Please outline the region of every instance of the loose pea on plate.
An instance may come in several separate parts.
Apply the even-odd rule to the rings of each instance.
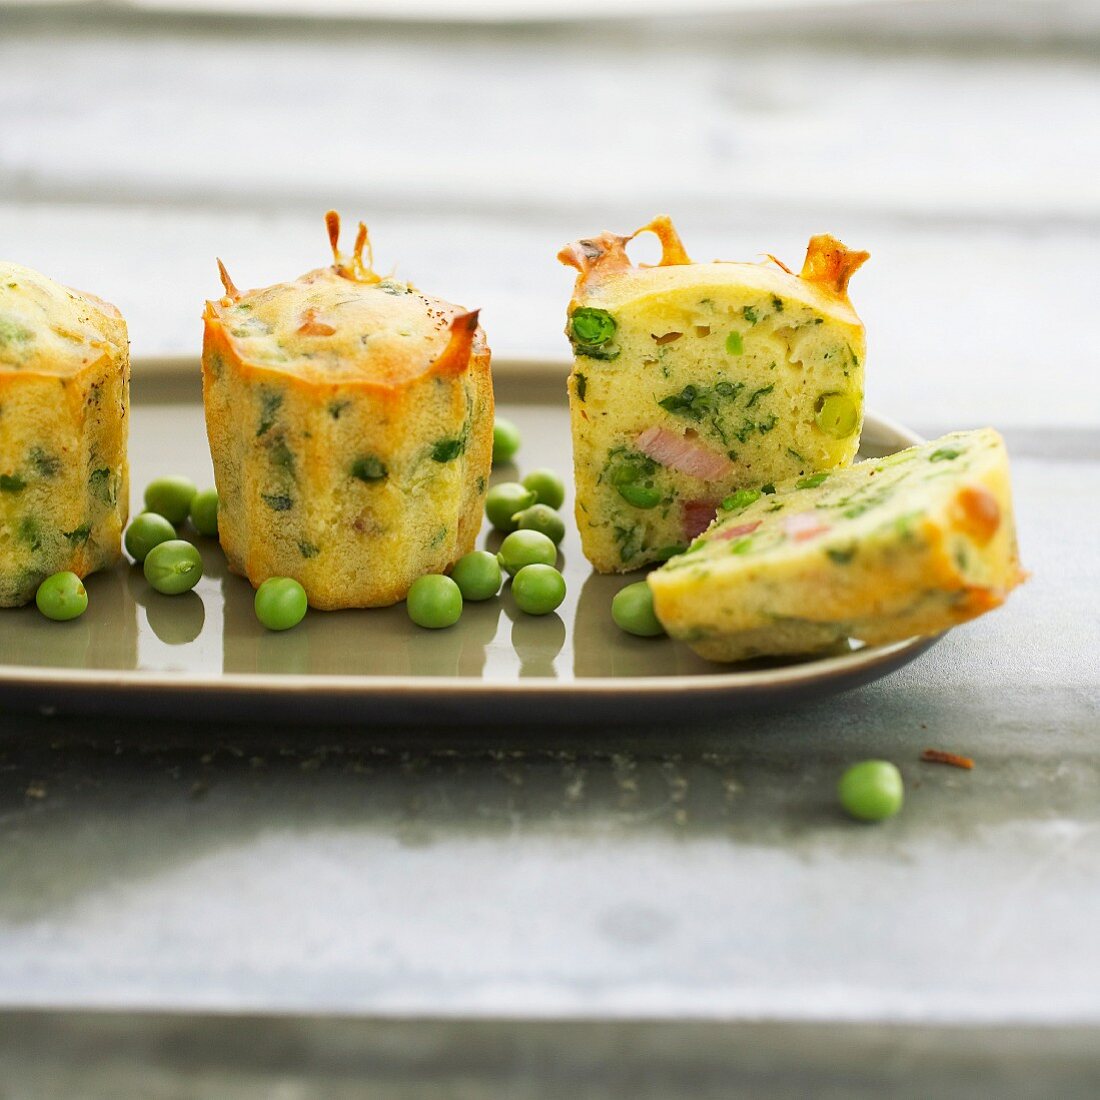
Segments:
[[[499,531],[506,533],[517,530],[516,514],[536,503],[537,493],[516,482],[502,482],[490,488],[486,497],[485,512],[490,524]]]
[[[192,590],[202,577],[203,565],[200,553],[191,543],[178,539],[159,543],[147,555],[144,562],[144,575],[155,590],[166,595],[179,595]]]
[[[441,629],[453,626],[461,617],[463,606],[463,597],[458,585],[451,577],[438,574],[430,574],[417,579],[410,588],[406,602],[409,618],[419,626],[431,629]]]
[[[264,627],[275,632],[291,629],[302,621],[308,609],[308,599],[304,588],[297,580],[285,577],[272,577],[264,581],[255,592],[254,607],[257,618]]]
[[[192,501],[197,493],[197,488],[190,479],[180,476],[168,476],[155,479],[145,488],[144,499],[146,510],[162,515],[173,524],[181,524],[188,516]]]
[[[36,604],[39,610],[45,617],[55,621],[69,621],[82,615],[88,607],[88,597],[82,581],[75,573],[65,571],[54,574],[42,581],[36,593]]]
[[[516,573],[512,583],[512,594],[516,604],[520,610],[530,615],[539,616],[550,614],[560,606],[566,596],[566,583],[563,576],[556,568],[546,564],[537,563],[525,566]]]
[[[475,602],[489,599],[499,592],[502,581],[502,570],[496,555],[484,550],[476,550],[463,556],[452,569],[451,578],[457,585],[464,600]]]
[[[535,564],[555,565],[557,558],[557,547],[549,537],[533,530],[517,530],[506,536],[501,545],[498,557],[501,567],[512,576],[524,567]]]
[[[124,540],[125,549],[138,564],[143,563],[151,550],[159,544],[176,538],[177,534],[171,522],[162,515],[155,512],[144,512],[135,517],[126,532]]]
[[[496,417],[494,424],[492,459],[494,465],[510,461],[517,453],[521,445],[521,437],[517,426],[511,421],[502,417]]]

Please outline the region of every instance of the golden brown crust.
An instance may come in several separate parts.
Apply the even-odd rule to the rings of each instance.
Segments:
[[[373,271],[366,228],[361,222],[351,257],[339,251],[339,217],[331,210],[325,219],[334,261],[291,282],[240,292],[219,259],[219,271],[226,294],[205,304],[204,321],[210,343],[223,344],[244,371],[282,378],[288,385],[327,385],[336,377],[344,384],[379,393],[396,390],[425,375],[459,371],[475,349],[484,346],[484,335],[473,316],[462,308],[418,292],[411,284],[380,277]]]
[[[659,215],[627,236],[604,233],[595,237],[572,242],[559,251],[557,258],[564,264],[576,268],[578,275],[575,293],[579,295],[589,284],[623,271],[631,270],[636,267],[626,251],[626,246],[643,232],[650,232],[657,236],[662,248],[661,258],[656,265],[637,265],[641,267],[663,267],[688,265],[692,263],[668,215]]]
[[[841,241],[830,235],[816,235],[810,239],[800,277],[845,298],[850,277],[870,258],[869,252],[848,250]]]
[[[606,233],[572,242],[559,251],[557,257],[563,264],[576,268],[578,275],[574,289],[574,302],[620,276],[645,270],[694,265],[668,215],[659,215],[627,236]],[[826,295],[848,302],[847,289],[850,278],[869,257],[867,252],[850,250],[839,240],[829,235],[818,235],[810,238],[802,271],[797,275],[784,263],[773,255],[766,254],[767,260],[792,277],[801,279]],[[634,264],[626,250],[628,244],[644,231],[657,235],[662,247],[662,256],[656,265]]]

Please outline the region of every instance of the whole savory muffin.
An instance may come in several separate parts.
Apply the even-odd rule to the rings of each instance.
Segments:
[[[121,554],[121,533],[128,515],[128,475],[127,452],[130,365],[126,322],[113,306],[90,295],[72,290],[33,270],[4,261],[0,265],[0,607],[20,606],[32,599],[41,580],[58,571],[71,571],[82,577],[113,564]]]
[[[682,554],[648,576],[657,616],[670,634],[688,643],[700,656],[718,661],[810,652],[851,637],[876,645],[943,630],[997,607],[1024,577],[1019,564],[1006,451],[1001,437],[991,429],[955,433],[884,458],[863,461],[849,468],[792,479],[765,490],[740,490],[723,502],[718,522]]]
[[[257,586],[270,576],[292,576],[305,587],[311,606],[324,609],[389,605],[404,598],[412,582],[425,573],[444,571],[475,545],[491,463],[493,413],[490,356],[476,313],[425,295],[406,282],[378,276],[362,258],[368,235],[362,224],[350,259],[338,249],[339,219],[333,211],[326,218],[335,263],[288,282],[241,294],[220,265],[226,296],[206,304],[203,374],[206,421],[219,498],[219,537],[231,568]]]
[[[847,296],[848,279],[868,257],[827,236],[812,237],[801,274],[795,275],[772,257],[768,263],[692,263],[668,219],[661,216],[629,237],[606,234],[565,247],[558,258],[579,270],[566,327],[576,358],[569,385],[576,486],[576,515],[585,555],[600,572],[625,572],[679,552],[712,521],[718,502],[735,489],[849,464],[857,452],[863,413],[864,329]],[[626,244],[643,231],[653,231],[662,243],[662,259],[657,266],[635,266],[626,253]]]

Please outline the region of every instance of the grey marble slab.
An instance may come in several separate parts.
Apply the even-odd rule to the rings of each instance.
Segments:
[[[449,731],[210,729],[186,722],[131,727],[4,718],[0,772],[0,1004],[474,1016],[643,1016],[938,1023],[1100,1024],[1100,955],[1094,931],[1100,903],[1099,678],[1095,509],[1065,518],[1095,481],[1096,464],[1024,457],[1015,464],[1023,556],[1034,577],[1000,612],[951,632],[940,645],[889,679],[822,704],[701,724],[584,728],[563,714],[558,730]],[[838,815],[833,787],[844,764],[872,755],[897,760],[910,788],[905,813],[879,829],[856,826]],[[927,745],[963,752],[977,761],[972,773],[918,762]]]
[[[870,33],[857,6],[809,42],[802,17],[761,30],[741,20],[625,25],[611,36],[585,26],[431,30],[147,18],[130,23],[80,13],[5,13],[0,45],[0,240],[4,253],[118,302],[140,355],[192,353],[219,254],[244,286],[291,276],[323,261],[319,214],[329,204],[371,221],[380,262],[455,300],[477,305],[499,352],[557,355],[568,277],[551,256],[569,237],[672,212],[698,255],[798,257],[809,233],[828,229],[875,255],[852,289],[870,330],[869,402],[927,431],[990,422],[1006,430],[1014,460],[1024,559],[1034,576],[1001,612],[958,630],[901,674],[830,702],[699,725],[586,728],[564,713],[557,729],[381,731],[210,726],[188,720],[123,724],[0,717],[0,1072],[13,1095],[226,1095],[352,1095],[370,1064],[380,1096],[429,1095],[443,1073],[453,1095],[1022,1095],[1095,1096],[1100,1015],[1100,551],[1100,363],[1094,338],[1100,71],[1089,5],[1031,5],[985,37],[969,3],[931,33]],[[832,790],[845,763],[872,755],[897,760],[909,787],[904,814],[875,829],[839,817]],[[919,763],[926,745],[973,755],[972,773]]]

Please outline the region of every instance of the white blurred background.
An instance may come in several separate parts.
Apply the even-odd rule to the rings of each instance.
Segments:
[[[991,423],[1007,428],[1100,429],[1100,360],[1095,333],[1100,264],[1100,3],[1077,0],[912,0],[908,2],[584,0],[142,0],[126,4],[0,3],[0,252],[116,302],[130,321],[134,357],[198,352],[203,298],[219,293],[214,256],[221,256],[241,287],[280,281],[327,262],[322,213],[331,205],[370,224],[377,262],[433,293],[480,308],[496,354],[564,357],[563,314],[572,279],[553,257],[566,240],[608,229],[626,233],[660,211],[671,214],[695,258],[751,259],[769,251],[797,266],[809,234],[828,231],[873,254],[851,288],[869,334],[868,397],[874,408],[929,430]]]

